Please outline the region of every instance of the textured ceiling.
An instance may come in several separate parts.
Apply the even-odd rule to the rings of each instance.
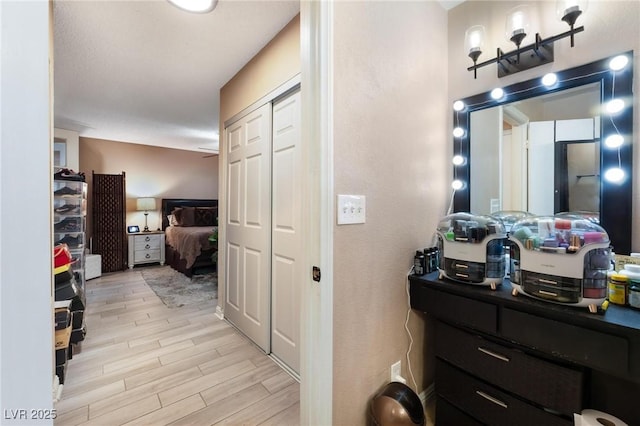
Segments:
[[[181,11],[164,0],[134,1],[54,0],[54,127],[78,131],[80,136],[206,152],[200,148],[218,150],[219,89],[299,12],[299,1],[274,1],[220,0],[215,10],[208,14],[192,14]]]

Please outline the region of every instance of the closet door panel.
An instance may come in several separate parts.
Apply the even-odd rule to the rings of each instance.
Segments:
[[[301,241],[301,210],[302,196],[300,182],[301,167],[300,144],[301,135],[300,126],[300,91],[274,103],[273,109],[273,144],[272,161],[273,165],[272,190],[273,194],[272,219],[272,254],[271,258],[272,268],[271,282],[272,292],[272,353],[294,371],[299,372],[299,346],[300,288],[302,284],[304,272],[299,260],[303,247]]]
[[[271,164],[270,160],[271,144],[271,105],[267,104],[227,127],[229,177],[226,190],[229,202],[227,213],[226,231],[227,239],[227,253],[230,257],[237,256],[227,262],[225,316],[230,321],[266,352],[270,352],[270,295],[269,280],[270,274],[271,224],[270,204],[271,200]]]

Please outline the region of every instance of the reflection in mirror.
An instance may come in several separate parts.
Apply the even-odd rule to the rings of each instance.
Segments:
[[[53,165],[56,167],[66,167],[67,163],[66,158],[66,141],[55,138],[54,140],[53,157]]]
[[[465,183],[461,190],[455,190],[453,210],[484,214],[502,210],[526,211],[540,215],[579,211],[600,223],[607,231],[617,253],[629,253],[631,246],[632,148],[633,128],[632,60],[619,70],[609,68],[612,57],[557,73],[557,81],[546,87],[539,78],[503,87],[504,95],[496,100],[487,92],[461,100],[454,108],[454,155],[466,159],[454,167],[454,179]],[[603,106],[613,100],[622,100],[625,106],[616,113],[607,112]],[[623,174],[619,181],[605,178],[613,173]],[[623,141],[621,145],[610,145],[612,135]],[[633,52],[625,52],[627,59],[633,58]]]
[[[472,112],[470,116],[471,158],[470,173],[474,188],[470,195],[470,208],[472,212],[494,212],[498,210],[526,211],[540,215],[550,215],[565,211],[584,211],[595,217],[599,217],[599,162],[600,88],[598,82],[576,88]],[[488,167],[497,160],[498,167]]]

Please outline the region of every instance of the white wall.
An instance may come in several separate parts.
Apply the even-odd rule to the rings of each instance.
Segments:
[[[52,424],[52,421],[35,421],[30,418],[30,409],[52,409],[53,357],[51,202],[51,180],[52,130],[49,104],[49,5],[47,1],[11,2],[1,1],[0,8],[0,188],[0,372],[2,382],[0,391],[0,424]],[[26,418],[14,421],[13,416],[19,409],[24,409]]]
[[[334,8],[333,134],[334,194],[361,194],[366,196],[366,224],[334,226],[333,313],[333,425],[363,425],[369,398],[389,380],[389,366],[402,359],[403,373],[411,385],[405,356],[409,341],[403,326],[408,311],[406,290],[407,276],[415,251],[430,246],[438,220],[444,215],[449,194],[451,149],[446,129],[448,111],[446,101],[446,12],[437,2],[373,1],[338,1]],[[415,341],[411,354],[413,370],[419,392],[431,384],[433,377],[433,349],[426,341],[430,323],[412,311],[409,323]]]

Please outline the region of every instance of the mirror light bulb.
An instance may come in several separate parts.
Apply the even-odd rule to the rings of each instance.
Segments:
[[[503,89],[499,88],[496,88],[492,90],[490,95],[492,99],[497,100],[503,98],[504,94],[504,93]]]
[[[618,71],[624,68],[625,68],[628,63],[628,57],[625,55],[621,55],[614,57],[609,63],[609,68],[614,71]]]
[[[620,168],[619,167],[615,167],[607,170],[604,175],[605,179],[610,182],[614,183],[618,183],[622,181],[624,179],[625,175],[624,171]]]
[[[455,155],[452,160],[452,163],[457,166],[463,165],[465,163],[465,159],[463,156],[459,155]]]
[[[549,73],[544,76],[543,75],[542,81],[543,85],[548,86],[546,87],[553,86],[557,81],[557,75],[554,73]]]
[[[464,135],[464,131],[461,127],[457,127],[453,129],[453,136],[457,138],[461,137]]]
[[[621,146],[624,142],[624,138],[620,135],[618,134],[614,134],[609,136],[605,139],[605,145],[609,148],[617,148]]]
[[[463,188],[464,187],[464,183],[460,180],[454,180],[451,185],[452,189],[457,190],[459,190]]]
[[[455,102],[454,101],[453,108],[456,111],[461,111],[464,109],[465,105],[462,101],[459,100]]]
[[[623,110],[625,105],[624,106],[624,101],[620,99],[613,99],[606,104],[606,111],[611,114],[614,114],[619,112]]]

